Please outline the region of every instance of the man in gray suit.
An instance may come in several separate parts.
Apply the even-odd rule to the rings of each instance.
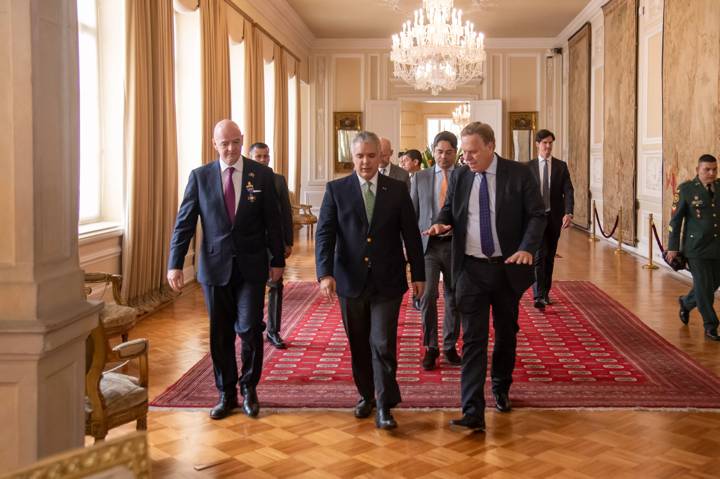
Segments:
[[[447,362],[454,365],[462,364],[455,346],[459,336],[460,324],[459,316],[456,309],[451,277],[451,256],[452,230],[448,234],[433,236],[423,236],[423,241],[426,276],[426,292],[420,303],[423,326],[423,344],[426,350],[422,363],[424,370],[433,370],[436,366],[436,361],[439,355],[438,340],[438,317],[437,304],[440,274],[442,272],[444,283],[444,293],[445,305],[443,327],[443,349]],[[432,226],[433,220],[444,204],[451,175],[454,170],[457,151],[457,137],[451,132],[444,131],[437,134],[432,144],[435,166],[417,172],[413,177],[411,185],[411,196],[418,221],[419,231],[426,231]]]
[[[283,277],[276,281],[269,280],[267,284],[269,288],[268,298],[267,335],[267,341],[278,349],[286,349],[287,346],[280,335],[282,313]],[[293,244],[293,229],[292,214],[287,183],[283,175],[274,173],[274,183],[280,211],[284,248],[284,255],[286,259],[291,255]],[[270,160],[269,146],[264,143],[258,142],[251,145],[249,152],[251,159],[265,166],[269,166]]]
[[[379,154],[379,173],[400,181],[405,182],[409,190],[411,185],[409,173],[402,168],[390,162],[393,152],[390,140],[382,136],[380,139],[381,146]]]

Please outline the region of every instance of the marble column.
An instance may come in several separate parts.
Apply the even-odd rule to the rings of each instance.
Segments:
[[[96,323],[99,306],[84,301],[83,278],[78,262],[78,237],[79,127],[77,21],[76,0],[0,0],[0,430],[0,470],[6,470],[31,463],[49,454],[84,445],[84,405],[85,339]]]

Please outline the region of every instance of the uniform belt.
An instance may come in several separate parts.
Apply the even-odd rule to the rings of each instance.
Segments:
[[[479,263],[494,264],[500,264],[504,263],[505,259],[503,256],[496,256],[488,258],[481,258],[469,255],[464,255],[468,259]]]

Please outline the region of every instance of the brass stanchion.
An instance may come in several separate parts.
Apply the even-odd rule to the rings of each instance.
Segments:
[[[623,211],[621,206],[618,215],[618,229],[619,227],[618,236],[618,240],[617,247],[614,253],[618,255],[626,254],[626,252],[622,250],[623,236],[623,226],[622,228],[623,220]]]
[[[596,222],[595,218],[596,210],[596,201],[592,199],[591,223],[591,234],[588,241],[590,242],[594,242],[599,241],[599,240],[596,235]]]
[[[649,220],[648,239],[649,243],[648,248],[648,263],[642,266],[643,269],[654,270],[660,268],[654,264],[653,251],[653,239],[654,241],[653,232],[654,220],[652,212],[649,215]]]

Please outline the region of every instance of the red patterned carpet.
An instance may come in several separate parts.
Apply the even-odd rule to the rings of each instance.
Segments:
[[[720,379],[644,325],[639,319],[591,283],[578,281],[558,281],[552,290],[554,303],[542,313],[533,308],[529,291],[521,303],[517,361],[511,395],[515,407],[553,407],[720,408]],[[291,346],[284,351],[266,346],[264,372],[258,393],[262,407],[352,407],[358,398],[351,376],[349,352],[337,302],[329,304],[320,297],[316,283],[301,282],[285,285],[283,336]],[[459,407],[460,369],[442,361],[436,370],[428,372],[420,367],[423,352],[420,313],[414,310],[407,295],[401,308],[398,340],[398,378],[404,399],[399,407]],[[150,404],[155,407],[212,407],[217,399],[209,356],[206,356]]]

